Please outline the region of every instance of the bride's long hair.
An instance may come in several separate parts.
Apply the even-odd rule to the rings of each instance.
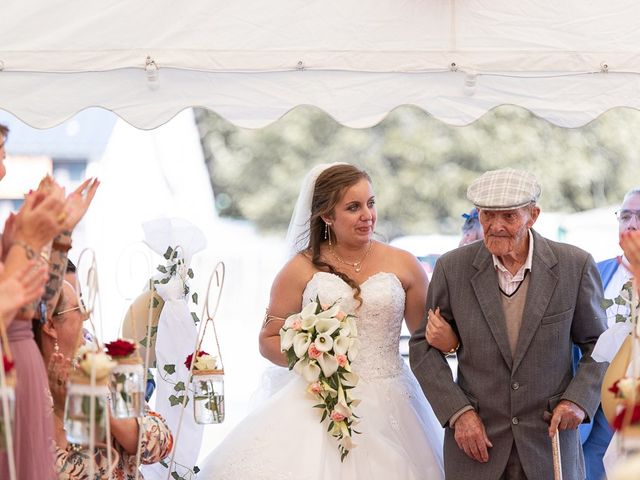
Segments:
[[[319,270],[329,272],[338,276],[354,289],[354,297],[362,306],[361,290],[360,285],[344,273],[338,271],[330,264],[321,259],[321,245],[328,241],[325,237],[325,223],[321,216],[329,216],[333,215],[335,208],[347,189],[363,179],[371,182],[369,175],[364,171],[352,165],[346,164],[338,164],[323,171],[316,180],[311,205],[311,213],[309,221],[309,242],[307,250],[312,262]],[[333,235],[332,240],[337,240],[331,229],[329,229],[329,235]]]

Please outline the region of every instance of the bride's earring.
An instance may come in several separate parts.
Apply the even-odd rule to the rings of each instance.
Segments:
[[[59,345],[57,340],[55,340],[54,343],[54,353],[59,353],[60,350]]]
[[[328,239],[329,246],[333,245],[332,244],[331,238],[330,223],[326,223],[325,221],[325,228],[324,239],[326,240]]]

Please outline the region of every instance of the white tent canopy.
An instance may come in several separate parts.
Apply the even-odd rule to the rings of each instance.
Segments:
[[[254,0],[192,0],[185,2],[162,0],[91,2],[76,0],[6,0],[0,14],[0,107],[33,126],[49,128],[89,106],[99,106],[113,111],[138,128],[155,128],[189,106],[205,106],[242,127],[260,127],[274,121],[296,105],[309,104],[319,107],[344,124],[355,127],[371,126],[399,105],[414,104],[447,123],[467,124],[500,104],[518,104],[561,126],[579,126],[616,106],[640,107],[640,31],[637,27],[640,9],[636,1],[528,0],[280,0],[273,2]]]

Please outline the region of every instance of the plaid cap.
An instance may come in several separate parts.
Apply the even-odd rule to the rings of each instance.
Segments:
[[[493,210],[507,210],[519,208],[538,200],[541,192],[541,188],[535,177],[531,173],[510,168],[486,172],[471,183],[467,190],[467,197],[478,209]]]

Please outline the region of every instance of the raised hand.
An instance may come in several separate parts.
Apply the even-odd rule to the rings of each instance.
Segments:
[[[429,308],[428,315],[428,320],[425,333],[426,338],[429,344],[444,353],[447,353],[456,349],[459,344],[458,338],[449,323],[441,316],[439,307],[434,311]]]
[[[86,213],[94,197],[100,182],[95,178],[91,178],[86,180],[75,190],[68,196],[65,202],[63,217],[64,230],[70,231],[74,229]]]
[[[636,281],[640,281],[640,231],[628,231],[621,234],[620,244],[630,265],[630,269]]]
[[[65,204],[64,189],[51,180],[47,182],[42,181],[38,190],[29,193],[26,197],[23,205],[15,217],[12,241],[22,241],[38,252],[58,234],[64,229],[64,210]]]
[[[53,353],[50,358],[48,366],[48,377],[50,390],[53,398],[54,407],[54,411],[59,412],[64,411],[65,400],[66,396],[66,386],[71,366],[71,360],[67,358],[61,353]]]
[[[469,457],[479,462],[484,463],[488,462],[489,458],[488,448],[493,446],[486,434],[484,425],[478,414],[474,410],[470,410],[463,413],[456,421],[454,425],[455,432],[454,437],[457,444]]]

